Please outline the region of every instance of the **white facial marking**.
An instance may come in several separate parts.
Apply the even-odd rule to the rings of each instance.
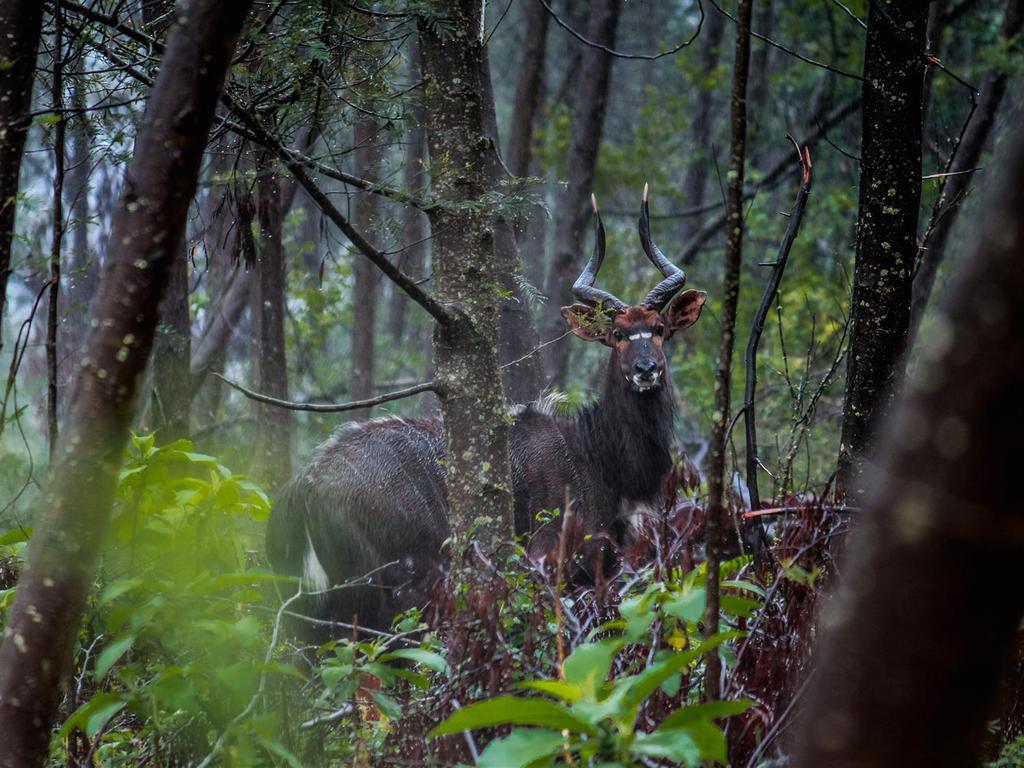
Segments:
[[[646,339],[652,338],[653,334],[652,332],[639,332],[628,336],[629,340]]]
[[[313,592],[322,592],[326,590],[330,587],[330,580],[316,554],[310,537],[307,530],[307,550],[304,558],[303,575],[304,588]]]

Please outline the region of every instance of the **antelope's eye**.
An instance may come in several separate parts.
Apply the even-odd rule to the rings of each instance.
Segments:
[[[653,330],[654,335],[658,336],[662,336],[664,332],[664,326],[660,324],[655,326]]]
[[[623,333],[617,328],[612,331],[612,335],[615,341],[620,342],[625,338]]]

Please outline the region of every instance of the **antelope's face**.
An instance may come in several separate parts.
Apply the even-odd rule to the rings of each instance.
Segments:
[[[605,235],[596,201],[592,196],[595,225],[595,238],[593,255],[573,287],[574,296],[582,302],[560,310],[572,333],[587,341],[599,341],[613,349],[613,360],[617,360],[619,371],[634,392],[647,392],[658,389],[664,383],[666,362],[662,344],[676,332],[696,322],[707,297],[706,292],[690,290],[678,294],[685,282],[685,274],[668,260],[651,240],[648,204],[648,189],[645,184],[639,224],[639,234],[645,255],[659,270],[665,279],[652,289],[640,305],[629,306],[613,295],[593,286],[603,260],[605,249]]]
[[[688,290],[676,297],[666,309],[660,312],[648,306],[631,306],[608,316],[608,312],[580,304],[561,309],[571,331],[578,337],[588,341],[598,341],[611,348],[620,373],[627,384],[636,392],[649,392],[662,386],[666,377],[666,361],[663,343],[676,332],[695,323],[708,296],[704,291]]]

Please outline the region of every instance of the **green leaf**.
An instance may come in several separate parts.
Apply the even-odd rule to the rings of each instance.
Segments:
[[[524,768],[544,758],[555,755],[562,749],[565,739],[559,732],[543,729],[514,729],[507,737],[491,741],[480,755],[477,764],[477,768]]]
[[[696,622],[701,619],[705,608],[706,592],[705,588],[694,588],[681,594],[675,599],[667,602],[664,607],[665,614],[687,622]]]
[[[433,737],[470,730],[501,725],[533,725],[591,735],[595,733],[592,726],[576,717],[564,706],[543,699],[526,698],[504,695],[469,705],[455,712],[445,721],[432,730],[429,735]]]
[[[658,729],[663,730],[687,727],[694,723],[701,721],[707,721],[724,718],[740,714],[751,707],[753,702],[746,700],[735,700],[731,701],[714,701],[686,706],[675,711],[663,720]]]
[[[383,662],[399,659],[411,661],[422,665],[439,674],[446,674],[450,671],[446,660],[438,653],[422,648],[406,648],[397,650],[381,655],[377,660]]]
[[[135,638],[135,634],[129,634],[115,641],[109,645],[102,651],[97,659],[94,673],[97,680],[102,680],[107,674],[112,666],[127,652],[134,642]]]
[[[630,687],[625,703],[631,709],[637,707],[668,679],[710,651],[723,643],[741,636],[741,632],[730,631],[718,633],[712,636],[696,647],[673,655],[666,660],[653,666],[636,676]]]
[[[582,692],[578,686],[555,680],[535,680],[521,683],[516,687],[533,690],[553,696],[567,702],[572,703],[579,700]]]
[[[0,536],[0,546],[5,546],[29,541],[32,531],[32,527],[22,527],[18,526],[8,531]]]
[[[578,646],[563,664],[563,672],[566,682],[579,688],[584,697],[592,700],[597,698],[598,692],[607,679],[613,661],[624,642],[618,638],[611,638]]]
[[[385,716],[392,720],[396,720],[402,717],[402,710],[400,704],[388,695],[380,691],[370,689],[369,693],[380,710]]]
[[[763,598],[767,597],[764,589],[758,585],[745,580],[723,580],[720,587],[727,588],[731,588],[749,591],[754,593]]]
[[[64,739],[73,732],[75,728],[81,728],[90,739],[103,728],[110,719],[126,706],[128,700],[121,693],[107,692],[101,692],[92,697],[75,711],[65,722],[58,735],[60,739]]]
[[[261,736],[259,740],[260,745],[269,753],[282,759],[293,768],[303,768],[302,762],[285,746],[279,742],[270,738]]]
[[[631,751],[635,754],[648,757],[671,760],[687,766],[698,766],[702,758],[702,752],[698,744],[688,733],[681,731],[667,731],[639,735],[631,746]]]

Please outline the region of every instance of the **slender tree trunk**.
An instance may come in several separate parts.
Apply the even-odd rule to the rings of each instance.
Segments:
[[[1019,394],[1024,390],[1024,239],[1024,186],[1024,134],[1017,128],[1010,155],[999,164],[1001,178],[981,221],[981,233],[940,313],[950,333],[924,342],[918,374],[910,379],[907,395],[884,431],[882,459],[852,542],[837,596],[829,603],[803,720],[793,740],[796,768],[883,766],[907,768],[959,768],[979,765],[995,695],[1024,612],[1024,591],[996,586],[1016,583],[1024,550],[1019,466],[1015,460],[1024,426]]]
[[[896,394],[909,325],[913,271],[917,253],[917,228],[921,191],[922,96],[928,3],[919,1],[900,4],[871,4],[868,21],[863,89],[863,126],[858,224],[847,375],[839,463],[838,487],[854,500],[863,492],[865,461],[876,425],[888,415]]]
[[[588,46],[583,50],[579,77],[574,94],[573,138],[569,153],[566,172],[567,187],[558,197],[555,218],[555,250],[546,278],[545,336],[549,339],[562,335],[565,326],[559,308],[572,302],[571,287],[578,273],[586,227],[589,220],[589,199],[593,189],[595,172],[602,133],[613,57],[601,50]],[[614,46],[622,0],[596,0],[591,4],[586,35],[591,41],[610,47]],[[546,348],[545,367],[552,383],[558,386],[564,385],[569,357],[565,346],[553,345]]]
[[[191,324],[189,308],[188,249],[185,237],[183,237],[171,262],[166,291],[161,304],[159,325],[153,347],[151,408],[152,427],[158,431],[157,441],[164,444],[189,436],[192,391],[190,370],[191,354]]]
[[[532,156],[532,140],[535,122],[541,103],[544,85],[544,69],[546,53],[546,42],[549,16],[545,8],[538,2],[530,2],[524,8],[526,30],[508,132],[508,140],[504,158],[510,172],[517,177],[529,176]]]
[[[427,179],[425,170],[426,142],[423,126],[423,109],[421,100],[417,97],[411,109],[407,130],[403,166],[403,188],[413,194],[421,196]],[[427,253],[428,222],[424,213],[412,205],[405,205],[402,210],[402,250],[398,257],[398,267],[407,274],[418,276],[423,270]],[[388,326],[389,335],[395,343],[400,342],[405,334],[410,301],[403,291],[396,289],[391,292]],[[422,75],[421,59],[415,38],[408,42],[408,74],[410,82],[418,81]]]
[[[6,64],[0,68],[0,330],[5,314],[7,281],[11,272],[11,254],[14,231],[21,162],[27,133],[31,124],[30,109],[37,50],[41,31],[43,3],[38,0],[9,0],[0,4],[0,60]],[[0,351],[3,346],[3,336],[0,332]]]
[[[544,388],[544,377],[539,358],[533,351],[539,346],[539,339],[527,299],[520,286],[523,269],[512,221],[500,213],[494,217],[494,242],[497,273],[502,296],[499,308],[500,340],[500,360],[503,366],[503,379],[507,398],[513,403],[527,403],[536,400]],[[497,122],[490,73],[489,53],[485,50],[481,76],[484,132],[492,139],[492,150],[488,155],[488,170],[491,188],[497,192],[506,174],[500,163]]]
[[[195,348],[190,366],[191,384],[194,393],[198,393],[210,372],[222,368],[227,347],[249,303],[252,280],[252,273],[241,264],[237,264],[232,268],[221,289],[212,289],[212,293],[216,297],[210,310],[211,317]]]
[[[52,105],[60,118],[54,127],[54,158],[55,164],[53,188],[52,235],[50,259],[50,284],[48,295],[46,346],[47,374],[47,414],[49,461],[53,463],[58,437],[58,350],[59,302],[61,275],[61,252],[65,225],[63,200],[65,173],[65,158],[66,116],[63,111],[64,105],[63,62],[63,14],[59,0],[57,0],[54,10],[54,39],[52,61],[53,70],[51,96]]]
[[[285,292],[287,271],[282,239],[285,210],[282,198],[282,180],[274,170],[269,157],[265,157],[257,166],[257,212],[260,236],[251,305],[254,310],[255,378],[258,391],[280,399],[288,400],[288,374],[285,341]],[[286,481],[291,476],[291,411],[256,403],[256,475],[273,488]]]
[[[704,620],[706,637],[717,633],[719,628],[719,584],[722,541],[726,530],[724,495],[727,432],[731,419],[731,379],[744,230],[743,205],[747,125],[746,103],[750,56],[750,35],[752,0],[740,0],[738,9],[730,113],[731,132],[727,198],[727,233],[719,346],[714,389],[715,412],[709,450],[708,492],[706,527],[707,579],[707,598]],[[721,664],[718,652],[714,650],[706,659],[705,688],[704,695],[709,701],[720,697]]]
[[[950,171],[951,175],[944,180],[937,209],[940,214],[922,242],[921,259],[913,279],[911,322],[907,346],[908,350],[912,346],[931,295],[939,268],[944,258],[949,238],[968,191],[973,174],[987,143],[1007,87],[1008,74],[1004,67],[987,71],[980,87],[981,95],[974,113],[957,149]],[[1020,49],[1019,38],[1024,18],[1024,2],[1020,0],[1009,0],[1004,13],[1000,42],[1011,55]]]
[[[5,734],[0,763],[3,768],[41,765],[45,758],[81,614],[109,516],[111,502],[141,378],[148,359],[171,260],[184,231],[189,201],[194,193],[203,149],[236,39],[251,2],[244,0],[194,0],[183,7],[180,24],[174,26],[140,129],[114,220],[111,246],[99,293],[93,303],[87,355],[76,379],[54,467],[49,475],[47,492],[37,514],[26,567],[7,620],[0,656],[0,733]]]
[[[711,157],[711,144],[715,119],[714,107],[715,101],[715,89],[699,86],[696,93],[696,108],[693,115],[687,168],[682,185],[685,206],[698,207],[704,204]],[[717,12],[710,12],[705,21],[705,25],[700,37],[700,62],[699,76],[703,79],[710,78],[718,65],[721,44],[725,28],[725,16]],[[698,215],[681,219],[681,242],[686,242],[699,230],[701,219]]]
[[[363,400],[371,398],[374,392],[375,343],[377,316],[376,309],[380,287],[380,273],[372,262],[356,253],[353,266],[353,321],[351,331],[352,365],[348,397],[352,400]],[[356,175],[375,181],[380,177],[382,155],[379,136],[384,127],[377,121],[362,115],[355,121],[354,132]],[[379,196],[358,191],[355,195],[353,225],[377,247],[381,239],[373,234],[380,229],[379,214]],[[370,408],[351,412],[352,419],[365,419],[370,415]]]
[[[448,504],[453,538],[452,556],[458,577],[470,580],[486,573],[474,553],[499,563],[510,549],[513,533],[506,402],[502,391],[499,364],[498,296],[491,214],[468,206],[464,211],[441,205],[430,212],[433,235],[433,280],[437,298],[450,318],[436,326],[434,336],[436,376],[444,391],[442,410],[445,424]],[[435,1],[435,10],[448,16],[452,27],[441,35],[429,20],[419,19],[419,37],[426,83],[424,96],[427,136],[434,173],[432,183],[434,194],[447,203],[456,204],[479,200],[490,187],[487,169],[489,147],[483,128],[481,72],[483,61],[480,0],[460,0],[456,3]]]

